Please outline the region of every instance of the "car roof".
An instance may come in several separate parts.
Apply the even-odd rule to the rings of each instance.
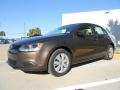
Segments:
[[[95,25],[99,26],[99,25],[91,23],[76,23],[72,24],[64,25],[65,26],[62,26],[68,28],[66,27],[70,28],[68,27],[73,27],[81,25]]]

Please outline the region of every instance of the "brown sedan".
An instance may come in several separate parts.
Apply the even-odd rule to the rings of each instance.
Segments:
[[[84,23],[80,23],[82,24],[74,24],[63,26],[59,28],[58,28],[52,32],[47,34],[48,35],[41,36],[31,37],[27,39],[19,41],[14,42],[10,47],[9,50],[8,61],[9,65],[10,65],[14,68],[20,69],[24,71],[43,71],[48,70],[49,73],[55,76],[61,76],[65,74],[70,70],[71,66],[71,65],[95,59],[100,58],[108,59],[109,60],[113,58],[114,50],[115,46],[110,37],[106,31],[106,30],[99,26],[94,24]]]

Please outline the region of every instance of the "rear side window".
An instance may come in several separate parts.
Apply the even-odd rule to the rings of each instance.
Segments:
[[[102,35],[106,34],[106,33],[101,27],[95,26],[94,30],[95,28],[95,34]]]
[[[84,25],[86,26],[82,26],[79,30],[79,32],[87,36],[92,35],[93,35],[93,34],[92,30],[90,26]]]

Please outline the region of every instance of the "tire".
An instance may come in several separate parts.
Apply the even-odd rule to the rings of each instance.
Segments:
[[[114,49],[112,45],[109,45],[107,50],[106,55],[104,58],[106,60],[111,60],[113,58],[114,54]]]
[[[53,52],[49,60],[48,67],[48,72],[53,75],[57,77],[62,76],[69,72],[71,67],[71,54],[67,51],[63,49],[57,49],[57,50]]]

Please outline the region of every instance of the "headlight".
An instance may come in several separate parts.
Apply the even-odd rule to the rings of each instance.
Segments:
[[[34,44],[22,45],[19,49],[19,51],[27,52],[30,51],[39,51],[43,44],[41,43],[36,43]]]

